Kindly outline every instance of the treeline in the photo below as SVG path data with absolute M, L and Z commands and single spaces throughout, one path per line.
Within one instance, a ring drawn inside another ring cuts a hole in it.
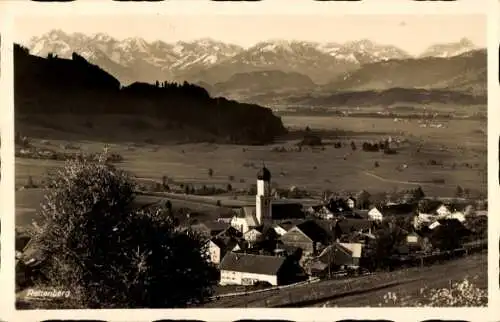
M 471 105 L 486 104 L 486 96 L 475 96 L 467 93 L 455 91 L 433 89 L 431 90 L 416 88 L 392 88 L 378 91 L 374 90 L 350 91 L 339 92 L 328 95 L 312 97 L 295 97 L 287 99 L 288 104 L 316 106 L 347 106 L 351 107 L 372 106 L 389 106 L 402 102 L 424 104 L 434 104 L 439 103 L 446 104 L 451 103 L 463 105 Z
M 80 55 L 74 53 L 72 59 L 62 59 L 52 55 L 48 59 L 30 55 L 27 49 L 16 44 L 14 48 L 16 112 L 20 115 L 41 114 L 71 114 L 94 115 L 112 114 L 143 115 L 181 124 L 184 131 L 201 131 L 218 138 L 222 141 L 235 144 L 263 144 L 272 142 L 274 138 L 287 132 L 280 118 L 274 115 L 271 110 L 254 104 L 245 104 L 223 98 L 211 98 L 205 89 L 199 86 L 185 82 L 181 84 L 165 81 L 154 84 L 135 83 L 123 88 L 118 80 L 97 66 L 89 63 Z

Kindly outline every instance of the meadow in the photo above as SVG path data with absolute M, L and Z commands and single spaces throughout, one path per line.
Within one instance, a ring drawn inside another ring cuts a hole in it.
M 474 194 L 486 195 L 487 180 L 486 167 L 486 121 L 467 119 L 440 120 L 441 127 L 422 127 L 418 120 L 395 121 L 388 118 L 366 117 L 285 116 L 281 118 L 291 134 L 279 139 L 274 145 L 258 146 L 224 145 L 212 143 L 202 143 L 162 142 L 163 132 L 148 129 L 147 135 L 129 133 L 127 140 L 100 140 L 92 129 L 82 127 L 77 134 L 74 126 L 71 131 L 61 123 L 57 129 L 42 124 L 36 127 L 21 127 L 22 134 L 28 136 L 32 145 L 57 150 L 68 150 L 90 152 L 101 152 L 106 142 L 110 152 L 122 155 L 124 160 L 117 165 L 130 172 L 139 180 L 145 182 L 152 181 L 161 182 L 163 176 L 187 184 L 225 187 L 230 183 L 234 189 L 245 189 L 255 182 L 257 169 L 264 164 L 272 171 L 272 185 L 285 189 L 296 187 L 310 191 L 319 197 L 324 190 L 355 192 L 364 189 L 372 193 L 414 188 L 420 185 L 428 196 L 454 197 L 457 185 L 469 190 Z M 49 172 L 64 165 L 63 161 L 22 158 L 16 158 L 16 188 L 22 188 L 31 179 L 35 184 L 40 183 Z M 38 189 L 20 189 L 16 195 L 17 214 L 34 212 L 42 196 L 42 191 Z M 381 152 L 366 152 L 361 149 L 362 142 L 382 140 L 389 137 L 403 142 L 397 149 L 398 154 L 385 154 Z M 325 142 L 324 148 L 313 148 L 305 147 L 298 151 L 296 145 L 307 126 Z M 127 129 L 110 128 L 116 137 Z M 334 148 L 331 142 L 344 142 L 342 148 Z M 351 149 L 351 141 L 357 145 L 356 152 Z M 252 203 L 254 199 L 250 196 L 243 201 Z

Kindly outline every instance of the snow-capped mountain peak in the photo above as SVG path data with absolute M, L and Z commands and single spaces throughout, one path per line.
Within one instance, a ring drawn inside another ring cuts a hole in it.
M 461 38 L 459 41 L 450 43 L 440 44 L 436 44 L 428 47 L 420 56 L 421 58 L 430 57 L 438 57 L 445 58 L 450 57 L 457 56 L 470 51 L 477 49 L 477 48 L 473 42 L 466 38 Z
M 350 72 L 364 64 L 397 59 L 404 59 L 412 57 L 396 46 L 379 44 L 367 39 L 347 42 L 343 44 L 334 42 L 321 43 L 309 41 L 274 39 L 259 42 L 247 48 L 206 37 L 187 41 L 165 42 L 160 40 L 149 42 L 139 37 L 130 37 L 120 41 L 105 33 L 90 35 L 79 33 L 68 34 L 60 30 L 53 30 L 38 37 L 32 38 L 29 44 L 25 44 L 34 55 L 46 57 L 51 52 L 63 58 L 70 58 L 74 51 L 126 82 L 131 81 L 148 81 L 160 79 L 201 80 L 212 83 L 227 80 L 234 73 L 267 70 L 278 70 L 308 75 L 314 82 L 321 83 L 327 81 L 335 74 Z M 464 38 L 455 43 L 447 44 L 439 44 L 429 47 L 426 56 L 451 57 L 476 48 L 469 39 Z

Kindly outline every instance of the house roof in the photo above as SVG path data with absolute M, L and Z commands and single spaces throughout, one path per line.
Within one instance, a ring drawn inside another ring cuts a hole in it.
M 214 237 L 210 239 L 210 240 L 222 250 L 225 251 L 229 251 L 233 249 L 236 245 L 239 245 L 239 241 L 237 239 L 233 238 L 228 238 L 230 237 L 225 238 L 219 237 Z
M 220 238 L 214 238 L 216 237 L 212 238 L 209 241 L 213 242 L 216 246 L 217 245 L 220 249 L 224 249 L 226 246 L 225 242 Z
M 274 220 L 297 219 L 301 219 L 305 218 L 305 214 L 303 210 L 302 204 L 298 203 L 275 203 L 273 200 L 272 207 L 272 219 Z
M 348 233 L 352 230 L 358 231 L 361 230 L 367 230 L 371 228 L 372 227 L 372 223 L 371 221 L 366 219 L 361 219 L 348 218 L 340 220 L 338 222 L 340 228 L 343 233 Z
M 357 217 L 364 219 L 369 218 L 368 214 L 369 210 L 355 210 L 354 213 L 356 216 Z
M 381 210 L 380 208 L 381 213 L 385 216 L 406 215 L 411 214 L 416 210 L 417 206 L 413 204 L 401 203 L 402 204 L 387 205 L 383 206 Z
M 201 233 L 206 233 L 208 230 L 208 234 L 219 233 L 225 230 L 229 226 L 227 223 L 219 222 L 204 222 L 200 223 L 197 223 L 190 226 L 193 231 L 197 231 Z
M 208 221 L 203 223 L 209 230 L 214 231 L 223 231 L 227 229 L 230 225 L 226 223 L 222 222 L 214 221 Z
M 335 243 L 325 248 L 322 252 L 317 258 L 320 262 L 328 264 L 328 263 L 332 262 L 338 265 L 346 264 L 350 264 L 352 262 L 353 254 L 351 250 L 339 243 Z
M 425 203 L 421 203 L 419 207 L 421 213 L 430 214 L 434 213 L 443 203 L 442 201 L 429 199 L 425 199 Z
M 287 220 L 285 221 L 284 221 L 276 223 L 274 224 L 276 225 L 280 227 L 281 227 L 287 231 L 299 224 L 303 222 L 303 220 Z
M 299 224 L 295 227 L 298 229 L 314 242 L 326 242 L 328 239 L 328 235 L 326 231 L 314 221 L 313 220 L 309 220 Z
M 225 270 L 251 273 L 269 275 L 276 275 L 285 262 L 285 258 L 283 257 L 240 253 L 228 252 L 221 261 L 220 266 L 220 270 Z

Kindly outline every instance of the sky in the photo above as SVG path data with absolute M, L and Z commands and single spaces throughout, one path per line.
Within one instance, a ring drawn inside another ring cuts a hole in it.
M 209 38 L 248 47 L 260 41 L 275 39 L 342 43 L 353 40 L 368 39 L 380 44 L 395 45 L 412 54 L 420 54 L 431 44 L 457 41 L 464 37 L 469 39 L 478 46 L 486 48 L 486 17 L 482 15 L 428 15 L 317 15 L 222 15 L 208 14 L 206 15 L 175 15 L 95 16 L 22 16 L 15 19 L 16 42 L 26 43 L 32 36 L 39 36 L 53 29 L 59 29 L 67 33 L 80 32 L 89 35 L 97 33 L 105 33 L 117 39 L 124 39 L 130 37 L 141 37 L 148 41 L 162 40 L 166 42 L 187 41 L 203 38 Z

